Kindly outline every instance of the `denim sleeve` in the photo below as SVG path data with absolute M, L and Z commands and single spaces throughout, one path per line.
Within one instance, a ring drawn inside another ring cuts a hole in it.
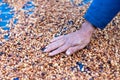
M 115 17 L 120 10 L 120 0 L 93 0 L 93 1 L 85 14 L 84 17 L 86 20 L 96 27 L 102 29 L 104 29 L 109 22 Z

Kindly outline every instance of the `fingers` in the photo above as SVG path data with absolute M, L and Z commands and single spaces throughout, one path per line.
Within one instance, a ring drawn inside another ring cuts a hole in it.
M 50 53 L 49 52 L 49 56 L 53 56 L 62 52 L 63 52 L 69 48 L 69 46 L 68 45 L 64 45 L 62 46 Z
M 66 51 L 66 55 L 70 55 L 78 51 L 79 50 L 83 49 L 85 46 L 84 46 L 78 45 L 80 46 L 71 47 Z
M 57 37 L 52 39 L 50 42 L 54 42 L 64 37 L 62 36 L 64 35 Z
M 56 49 L 57 48 L 63 45 L 64 44 L 64 40 L 62 39 L 57 41 L 56 41 L 52 43 L 47 46 L 44 52 L 49 52 Z

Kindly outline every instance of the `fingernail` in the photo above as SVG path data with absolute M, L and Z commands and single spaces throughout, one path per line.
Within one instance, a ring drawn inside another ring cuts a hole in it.
M 66 51 L 66 54 L 69 55 L 70 55 L 70 51 Z
M 45 52 L 46 51 L 46 47 L 42 47 L 44 48 L 41 48 L 41 51 Z
M 48 48 L 48 46 L 44 47 L 47 48 Z

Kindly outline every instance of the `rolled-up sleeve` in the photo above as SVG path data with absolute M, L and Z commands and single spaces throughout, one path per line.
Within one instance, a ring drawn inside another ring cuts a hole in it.
M 96 27 L 102 29 L 104 29 L 109 22 L 116 16 L 114 15 L 118 15 L 117 14 L 120 10 L 120 0 L 93 0 L 93 1 L 85 14 L 84 17 L 86 20 Z

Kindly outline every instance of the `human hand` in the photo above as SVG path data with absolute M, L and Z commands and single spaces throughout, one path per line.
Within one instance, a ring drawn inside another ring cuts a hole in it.
M 95 29 L 90 23 L 86 21 L 86 22 L 83 23 L 80 30 L 79 30 L 75 32 L 69 33 L 70 34 L 60 36 L 51 40 L 51 42 L 47 47 L 46 45 L 46 50 L 45 48 L 44 52 L 50 52 L 49 55 L 49 56 L 53 56 L 62 52 L 66 51 L 66 54 L 69 55 L 73 54 L 74 53 L 79 50 L 83 49 L 90 41 L 90 37 L 91 39 L 92 33 L 93 33 Z

